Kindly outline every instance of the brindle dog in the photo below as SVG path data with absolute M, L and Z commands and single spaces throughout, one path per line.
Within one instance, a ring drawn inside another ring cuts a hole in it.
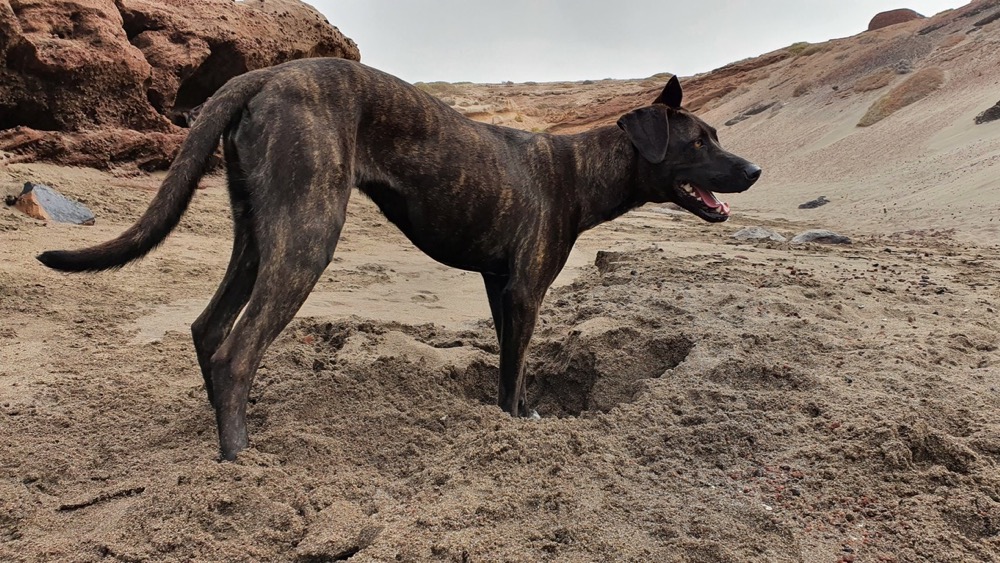
M 223 143 L 235 229 L 232 257 L 220 287 L 191 329 L 209 400 L 215 409 L 222 457 L 230 461 L 249 444 L 245 418 L 251 382 L 267 347 L 292 319 L 333 257 L 353 186 L 364 192 L 415 245 L 440 263 L 482 274 L 500 346 L 499 407 L 514 416 L 533 414 L 525 405 L 523 363 L 543 297 L 563 266 L 579 234 L 647 202 L 673 202 L 709 222 L 726 221 L 730 209 L 711 192 L 743 192 L 759 178 L 761 168 L 722 149 L 714 129 L 681 107 L 682 90 L 675 76 L 652 104 L 624 115 L 617 124 L 574 135 L 535 134 L 471 121 L 439 100 L 394 77 L 354 62 L 336 59 L 308 59 L 251 72 L 229 81 L 205 105 L 148 209 L 136 223 L 114 240 L 83 250 L 46 252 L 37 257 L 46 266 L 65 271 L 97 271 L 117 268 L 150 252 L 176 227 L 221 136 Z

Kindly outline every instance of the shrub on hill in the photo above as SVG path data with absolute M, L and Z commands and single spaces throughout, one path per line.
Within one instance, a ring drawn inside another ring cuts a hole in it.
M 870 126 L 884 119 L 899 110 L 924 98 L 942 85 L 944 81 L 944 72 L 939 68 L 934 67 L 921 70 L 915 73 L 902 83 L 894 88 L 874 103 L 858 123 L 859 128 Z
M 894 70 L 886 68 L 862 78 L 857 81 L 854 88 L 856 92 L 866 92 L 880 89 L 888 85 L 896 74 Z

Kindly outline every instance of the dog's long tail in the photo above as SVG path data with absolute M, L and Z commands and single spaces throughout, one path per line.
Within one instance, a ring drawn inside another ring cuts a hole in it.
M 159 245 L 177 225 L 188 206 L 200 179 L 204 175 L 209 160 L 227 126 L 240 115 L 248 101 L 258 93 L 271 74 L 268 68 L 237 76 L 221 88 L 203 108 L 170 167 L 162 185 L 147 209 L 137 222 L 116 238 L 96 246 L 74 251 L 48 251 L 36 256 L 38 260 L 50 268 L 71 272 L 98 271 L 118 268 L 145 255 Z

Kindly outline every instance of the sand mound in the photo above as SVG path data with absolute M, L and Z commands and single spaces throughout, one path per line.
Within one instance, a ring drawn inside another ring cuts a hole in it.
M 218 179 L 210 179 L 177 234 L 147 260 L 119 272 L 82 279 L 39 270 L 24 261 L 43 248 L 103 239 L 121 226 L 100 224 L 83 231 L 41 226 L 12 213 L 1 217 L 10 243 L 0 248 L 0 314 L 5 320 L 0 368 L 0 450 L 0 559 L 255 560 L 436 560 L 801 561 L 852 556 L 861 560 L 989 560 L 997 556 L 999 438 L 992 375 L 1000 361 L 995 295 L 1000 256 L 995 247 L 971 247 L 940 231 L 857 238 L 851 248 L 732 240 L 728 236 L 747 223 L 708 227 L 685 215 L 640 211 L 582 237 L 579 248 L 594 257 L 573 267 L 579 277 L 549 292 L 529 358 L 529 402 L 545 415 L 540 421 L 512 420 L 496 408 L 497 345 L 480 283 L 421 258 L 361 200 L 353 202 L 339 257 L 318 287 L 323 317 L 297 321 L 269 350 L 255 383 L 249 414 L 253 444 L 235 463 L 216 463 L 216 436 L 186 326 L 201 307 L 187 305 L 193 295 L 207 300 L 224 268 L 229 227 Z M 432 287 L 438 300 L 416 292 L 412 301 L 433 323 L 366 318 L 386 297 L 413 287 Z M 125 211 L 124 223 L 143 208 L 146 197 L 106 188 L 106 178 L 74 178 L 71 190 L 99 194 L 101 205 Z M 179 327 L 152 341 L 134 340 L 143 317 L 177 314 Z M 469 322 L 447 320 L 468 285 L 482 308 Z M 771 221 L 771 230 L 796 233 L 802 226 Z

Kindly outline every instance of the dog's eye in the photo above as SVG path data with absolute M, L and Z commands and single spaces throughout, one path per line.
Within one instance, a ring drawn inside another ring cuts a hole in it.
M 704 143 L 702 140 L 698 139 L 699 140 L 695 140 L 693 144 L 695 149 L 701 149 L 704 147 Z

